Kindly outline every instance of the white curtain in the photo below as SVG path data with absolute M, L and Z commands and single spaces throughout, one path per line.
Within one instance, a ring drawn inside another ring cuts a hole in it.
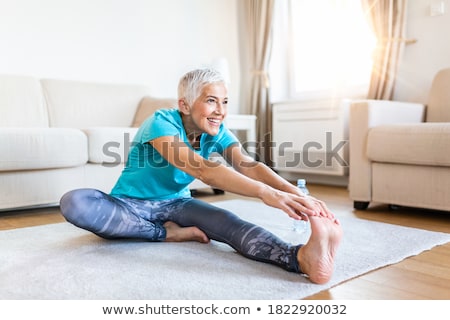
M 249 69 L 251 82 L 250 83 L 250 113 L 257 116 L 257 140 L 258 144 L 256 151 L 258 160 L 262 161 L 270 165 L 271 119 L 271 107 L 270 98 L 268 69 L 271 47 L 271 31 L 273 16 L 274 0 L 244 0 L 244 12 L 247 23 L 248 37 L 249 41 L 247 50 L 249 51 Z
M 405 33 L 406 25 L 406 21 L 405 17 L 406 13 L 407 0 L 362 0 L 363 6 L 367 17 L 376 36 L 377 42 L 374 57 L 374 62 L 372 71 L 368 96 L 369 99 L 375 99 L 392 100 L 394 91 L 395 83 L 398 67 L 404 48 L 406 41 Z

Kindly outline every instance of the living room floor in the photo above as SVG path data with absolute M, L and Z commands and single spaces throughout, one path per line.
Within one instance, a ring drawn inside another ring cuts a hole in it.
M 399 263 L 373 271 L 306 298 L 311 300 L 346 299 L 356 300 L 360 299 L 367 300 L 376 299 L 387 300 L 391 299 L 402 300 L 418 299 L 419 300 L 450 299 L 450 242 L 444 245 L 436 247 L 419 255 L 406 259 Z M 401 207 L 394 210 L 383 204 L 372 204 L 366 211 L 358 211 L 354 210 L 346 188 L 341 187 L 307 184 L 311 194 L 327 203 L 328 207 L 339 217 L 346 216 L 435 231 L 450 233 L 450 213 Z M 0 212 L 0 230 L 6 230 L 61 222 L 65 220 L 61 215 L 58 207 L 41 208 L 19 211 Z M 228 193 L 217 195 L 208 189 L 196 191 L 195 197 L 210 202 L 237 199 L 251 199 Z

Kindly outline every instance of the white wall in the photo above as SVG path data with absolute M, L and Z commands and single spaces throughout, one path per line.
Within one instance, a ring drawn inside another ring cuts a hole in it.
M 0 0 L 0 73 L 30 75 L 42 78 L 53 78 L 122 83 L 136 83 L 149 85 L 153 95 L 160 97 L 176 97 L 176 89 L 180 76 L 193 68 L 207 65 L 214 59 L 221 57 L 227 58 L 230 66 L 231 82 L 230 89 L 230 112 L 238 113 L 239 97 L 239 52 L 236 0 Z
M 440 2 L 440 0 L 408 0 L 407 23 L 407 34 L 408 38 L 417 39 L 417 42 L 406 46 L 402 63 L 401 62 L 394 97 L 395 101 L 396 100 L 426 103 L 428 98 L 429 91 L 433 77 L 439 69 L 450 67 L 450 0 L 443 0 L 445 7 L 445 11 L 444 15 L 436 16 L 430 16 L 430 5 Z
M 245 67 L 245 39 L 241 34 L 245 23 L 238 0 L 0 0 L 0 73 L 32 75 L 38 77 L 46 77 L 93 81 L 124 82 L 148 84 L 152 89 L 154 96 L 171 97 L 176 96 L 176 87 L 179 77 L 191 68 L 202 66 L 219 57 L 226 57 L 229 61 L 231 77 L 230 96 L 230 112 L 245 112 L 246 90 L 240 86 L 240 66 Z M 450 0 L 444 0 L 446 11 L 444 15 L 433 17 L 429 16 L 429 7 L 440 0 L 410 0 L 408 4 L 407 21 L 407 37 L 418 39 L 417 43 L 406 46 L 394 96 L 395 100 L 426 102 L 432 78 L 439 69 L 450 66 L 450 43 L 448 33 L 450 29 Z

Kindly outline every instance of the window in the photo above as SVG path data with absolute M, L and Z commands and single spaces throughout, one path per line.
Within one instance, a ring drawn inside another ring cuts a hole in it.
M 270 71 L 276 100 L 330 96 L 354 96 L 363 95 L 367 92 L 372 64 L 372 52 L 375 46 L 375 38 L 366 19 L 360 0 L 289 0 L 287 1 L 278 1 L 275 11 L 273 49 Z

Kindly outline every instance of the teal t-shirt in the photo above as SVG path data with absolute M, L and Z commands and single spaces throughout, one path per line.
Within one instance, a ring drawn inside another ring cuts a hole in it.
M 207 159 L 211 153 L 216 152 L 222 154 L 225 149 L 239 141 L 234 134 L 222 124 L 217 135 L 213 136 L 203 133 L 200 138 L 200 149 L 193 149 L 189 143 L 182 122 L 181 115 L 177 109 L 163 109 L 156 112 L 143 122 L 131 144 L 126 165 L 111 192 L 113 196 L 153 200 L 173 199 L 179 197 L 190 197 L 190 191 L 188 186 L 195 178 L 166 161 L 148 142 L 156 138 L 164 136 L 176 136 L 195 152 Z

